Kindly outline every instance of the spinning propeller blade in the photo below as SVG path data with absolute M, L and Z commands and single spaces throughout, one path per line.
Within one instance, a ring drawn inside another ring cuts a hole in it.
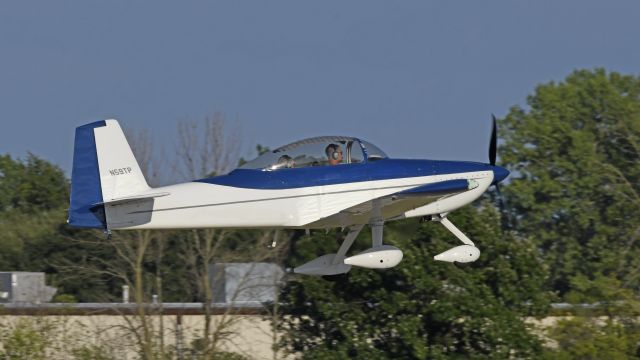
M 494 166 L 494 177 L 497 177 L 497 181 L 492 184 L 495 187 L 499 208 L 501 215 L 503 227 L 507 227 L 512 222 L 506 210 L 504 199 L 499 187 L 499 182 L 508 176 L 509 172 L 505 169 L 496 165 L 497 149 L 497 121 L 495 115 L 492 114 L 492 131 L 489 149 L 489 157 L 490 165 Z
M 489 153 L 489 157 L 490 165 L 495 166 L 496 161 L 497 143 L 497 128 L 495 115 L 492 114 L 493 125 L 491 138 L 490 142 Z

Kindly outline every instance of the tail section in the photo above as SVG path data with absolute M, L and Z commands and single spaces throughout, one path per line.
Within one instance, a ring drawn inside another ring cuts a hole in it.
M 108 229 L 104 203 L 134 195 L 150 190 L 122 130 L 116 120 L 104 120 L 81 126 L 76 128 L 71 186 L 71 196 L 68 222 L 71 226 Z

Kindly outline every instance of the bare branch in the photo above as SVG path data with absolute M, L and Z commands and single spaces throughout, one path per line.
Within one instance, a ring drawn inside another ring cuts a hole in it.
M 236 167 L 239 157 L 241 145 L 240 129 L 237 125 L 229 127 L 225 114 L 221 112 L 216 112 L 211 116 L 205 118 L 201 127 L 198 122 L 191 120 L 184 120 L 178 123 L 177 131 L 178 139 L 176 146 L 177 158 L 173 169 L 184 179 L 191 179 L 224 174 Z

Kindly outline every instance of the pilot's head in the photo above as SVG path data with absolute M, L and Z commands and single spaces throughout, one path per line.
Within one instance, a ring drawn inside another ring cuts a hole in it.
M 290 156 L 286 155 L 282 155 L 278 160 L 277 165 L 279 168 L 293 168 L 294 166 L 294 161 Z
M 330 144 L 325 148 L 325 152 L 327 156 L 329 165 L 335 165 L 340 164 L 343 160 L 343 155 L 342 150 L 340 146 L 336 144 Z

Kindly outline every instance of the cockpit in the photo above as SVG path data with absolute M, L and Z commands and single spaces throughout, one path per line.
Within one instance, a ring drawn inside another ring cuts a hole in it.
M 266 171 L 317 166 L 327 166 L 370 162 L 387 158 L 387 156 L 381 149 L 370 143 L 357 138 L 341 136 L 322 136 L 301 140 L 264 153 L 255 159 L 241 166 L 240 169 L 260 169 Z

